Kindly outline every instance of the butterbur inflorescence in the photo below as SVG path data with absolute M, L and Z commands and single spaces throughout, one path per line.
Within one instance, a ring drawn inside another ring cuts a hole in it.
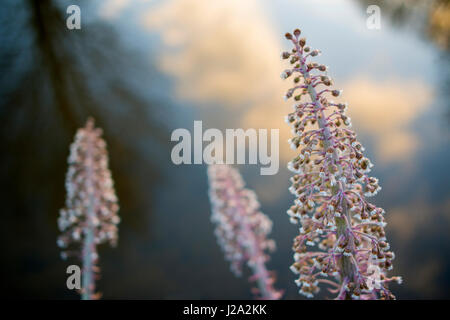
M 245 188 L 242 177 L 237 170 L 227 165 L 211 165 L 208 169 L 208 173 L 210 189 L 209 193 L 212 206 L 212 213 L 211 220 L 216 225 L 215 234 L 219 243 L 225 254 L 226 259 L 230 261 L 232 271 L 237 277 L 242 274 L 243 265 L 247 263 L 252 272 L 251 281 L 257 283 L 257 288 L 253 288 L 253 293 L 257 295 L 262 299 L 279 299 L 282 293 L 274 289 L 273 284 L 275 280 L 274 274 L 266 269 L 266 263 L 269 258 L 266 252 L 275 250 L 274 240 L 266 239 L 272 228 L 272 221 L 259 210 L 259 203 L 254 192 Z
M 83 264 L 82 273 L 83 277 L 81 293 L 83 299 L 91 299 L 99 297 L 95 292 L 95 277 L 99 270 L 97 264 L 98 260 L 97 245 L 107 242 L 114 246 L 117 242 L 118 224 L 120 220 L 117 214 L 119 207 L 113 184 L 111 173 L 108 168 L 108 156 L 105 141 L 101 138 L 102 130 L 94 127 L 94 121 L 89 119 L 85 127 L 78 130 L 71 146 L 68 160 L 69 166 L 66 178 L 66 207 L 60 210 L 60 216 L 58 220 L 58 226 L 62 233 L 58 239 L 58 245 L 64 250 L 61 255 L 64 259 L 72 255 L 80 257 Z
M 328 67 L 307 60 L 311 57 L 318 56 L 321 52 L 307 47 L 305 38 L 300 38 L 300 30 L 296 29 L 293 34 L 287 33 L 285 37 L 295 45 L 291 52 L 282 52 L 282 58 L 290 61 L 291 67 L 281 74 L 282 79 L 292 78 L 295 86 L 287 91 L 285 99 L 295 99 L 294 111 L 285 118 L 291 126 L 294 137 L 288 141 L 293 149 L 300 148 L 300 152 L 288 165 L 289 170 L 296 174 L 291 178 L 292 185 L 289 190 L 296 196 L 295 204 L 287 211 L 291 222 L 296 224 L 300 223 L 300 233 L 294 240 L 294 263 L 290 269 L 300 277 L 296 280 L 302 294 L 309 298 L 318 292 L 320 283 L 330 285 L 329 291 L 337 294 L 337 299 L 395 299 L 387 284 L 392 281 L 402 282 L 400 277 L 387 277 L 387 271 L 391 270 L 394 256 L 386 239 L 384 229 L 385 225 L 384 210 L 368 202 L 365 198 L 375 195 L 381 189 L 376 178 L 368 176 L 372 163 L 363 154 L 364 148 L 356 139 L 356 134 L 350 129 L 351 125 L 350 117 L 345 114 L 347 104 L 328 100 L 325 96 L 329 94 L 334 97 L 339 97 L 343 91 L 331 89 L 332 81 L 326 72 Z M 308 97 L 301 102 L 303 97 Z

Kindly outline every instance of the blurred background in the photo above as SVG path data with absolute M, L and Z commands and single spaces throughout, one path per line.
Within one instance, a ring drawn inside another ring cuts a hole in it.
M 354 127 L 374 164 L 373 175 L 379 178 L 383 189 L 372 201 L 387 211 L 387 234 L 396 255 L 393 274 L 403 276 L 405 284 L 391 287 L 399 299 L 450 299 L 450 105 L 450 2 L 446 0 L 277 0 L 103 0 L 78 1 L 50 0 L 4 0 L 0 9 L 0 143 L 1 221 L 0 226 L 2 294 L 10 298 L 79 299 L 79 295 L 66 289 L 66 267 L 78 260 L 61 261 L 56 243 L 58 233 L 56 220 L 65 198 L 64 180 L 70 144 L 76 131 L 91 114 L 102 129 L 109 147 L 110 165 L 121 207 L 121 219 L 118 248 L 99 247 L 102 275 L 97 288 L 109 299 L 251 299 L 250 285 L 245 278 L 235 279 L 213 236 L 205 165 L 173 165 L 170 158 L 172 131 L 177 128 L 193 129 L 193 120 L 202 120 L 204 128 L 255 128 L 280 129 L 280 172 L 273 176 L 260 176 L 257 164 L 239 167 L 249 187 L 257 192 L 263 210 L 274 222 L 272 236 L 278 247 L 268 266 L 279 274 L 276 287 L 285 290 L 285 299 L 300 299 L 289 267 L 292 261 L 291 245 L 298 228 L 289 223 L 286 211 L 294 199 L 288 191 L 290 173 L 284 167 L 294 155 L 286 142 L 291 132 L 282 119 L 292 107 L 281 99 L 288 85 L 278 77 L 285 67 L 278 55 L 290 45 L 281 35 L 299 26 L 312 47 L 324 51 L 317 61 L 328 65 L 337 88 L 344 88 L 343 101 L 348 101 Z M 81 7 L 81 30 L 66 29 L 66 7 L 75 3 Z M 369 30 L 366 26 L 367 6 L 372 4 L 381 7 L 381 30 Z M 319 298 L 331 298 L 323 289 Z

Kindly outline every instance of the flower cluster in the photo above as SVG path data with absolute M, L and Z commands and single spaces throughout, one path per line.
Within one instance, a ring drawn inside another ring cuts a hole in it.
M 288 141 L 294 150 L 300 149 L 299 153 L 288 165 L 289 170 L 296 174 L 291 178 L 292 185 L 289 190 L 297 197 L 294 204 L 287 212 L 292 223 L 301 225 L 299 234 L 294 241 L 294 263 L 290 269 L 300 276 L 296 281 L 302 295 L 311 297 L 318 292 L 320 283 L 331 285 L 330 291 L 336 293 L 338 299 L 395 299 L 387 284 L 392 281 L 402 282 L 400 277 L 387 277 L 387 271 L 392 269 L 392 261 L 395 257 L 385 237 L 385 211 L 367 201 L 366 197 L 374 196 L 381 188 L 377 179 L 368 175 L 372 166 L 370 160 L 363 155 L 364 147 L 356 140 L 356 135 L 351 129 L 351 119 L 345 113 L 348 104 L 331 101 L 327 96 L 339 97 L 343 91 L 330 88 L 334 82 L 327 74 L 327 66 L 308 61 L 310 57 L 318 56 L 321 52 L 307 47 L 305 38 L 300 38 L 301 31 L 297 28 L 292 34 L 288 33 L 284 36 L 293 43 L 294 47 L 291 52 L 282 52 L 282 59 L 288 60 L 291 66 L 281 74 L 282 79 L 292 78 L 294 86 L 286 92 L 285 99 L 294 99 L 293 112 L 286 117 L 286 122 L 291 126 L 294 137 Z
M 96 245 L 107 242 L 114 246 L 117 242 L 118 224 L 120 220 L 117 214 L 119 207 L 108 165 L 108 158 L 105 141 L 101 138 L 102 130 L 94 127 L 94 121 L 89 119 L 85 127 L 78 130 L 75 136 L 75 140 L 71 146 L 68 160 L 69 166 L 66 178 L 66 207 L 60 210 L 60 215 L 58 219 L 58 225 L 61 232 L 57 242 L 59 247 L 63 248 L 62 257 L 64 259 L 71 255 L 75 255 L 81 258 L 83 262 L 83 278 L 82 295 L 85 300 L 95 298 L 95 275 L 98 271 L 97 263 L 98 259 Z
M 266 252 L 275 250 L 275 242 L 266 238 L 272 227 L 272 221 L 259 210 L 259 204 L 255 193 L 245 188 L 242 178 L 238 171 L 227 165 L 211 165 L 208 169 L 208 173 L 210 189 L 210 198 L 212 206 L 212 213 L 211 220 L 216 226 L 215 232 L 218 242 L 225 254 L 226 259 L 230 261 L 232 271 L 237 277 L 242 274 L 243 263 L 247 263 L 253 274 L 249 280 L 256 282 L 258 287 L 253 289 L 254 294 L 258 295 L 263 299 L 275 300 L 281 298 L 281 292 L 274 289 L 273 284 L 275 280 L 274 274 L 266 269 L 266 263 L 269 258 Z

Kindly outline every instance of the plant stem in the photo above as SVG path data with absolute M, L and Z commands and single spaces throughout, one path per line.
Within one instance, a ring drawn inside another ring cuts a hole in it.
M 323 137 L 324 151 L 331 147 L 333 148 L 333 152 L 332 157 L 335 162 L 337 162 L 339 157 L 336 149 L 331 144 L 331 133 L 328 126 L 326 124 L 326 119 L 321 102 L 319 101 L 316 90 L 311 83 L 307 88 L 309 96 L 317 109 L 320 113 L 318 117 L 318 124 L 320 129 L 323 129 Z M 336 238 L 338 239 L 342 236 L 347 239 L 347 230 L 351 230 L 351 226 L 348 225 L 347 221 L 351 221 L 351 218 L 345 200 L 342 204 L 343 214 L 347 219 L 343 217 L 335 217 L 336 229 Z M 340 273 L 341 279 L 347 279 L 351 282 L 354 280 L 355 268 L 350 258 L 342 254 L 338 259 L 338 264 L 340 267 Z M 300 46 L 296 43 L 296 48 L 300 63 L 300 69 L 305 79 L 311 78 L 306 66 L 305 66 Z M 343 193 L 345 191 L 342 185 L 339 181 L 335 186 L 332 187 L 332 197 L 339 193 Z M 350 299 L 352 293 L 346 292 L 346 299 Z M 342 168 L 338 166 L 340 175 L 342 175 Z M 353 242 L 349 245 L 353 246 Z M 350 241 L 353 241 L 350 236 Z
M 87 191 L 90 192 L 89 197 L 89 204 L 86 221 L 87 226 L 85 230 L 85 238 L 83 250 L 83 261 L 82 300 L 91 300 L 95 289 L 95 285 L 93 272 L 95 251 L 94 234 L 94 227 L 93 222 L 95 215 L 95 207 L 94 184 L 92 180 L 93 176 L 93 170 L 94 160 L 92 156 L 92 147 L 93 141 L 88 141 L 86 162 L 87 164 L 87 172 L 86 181 Z

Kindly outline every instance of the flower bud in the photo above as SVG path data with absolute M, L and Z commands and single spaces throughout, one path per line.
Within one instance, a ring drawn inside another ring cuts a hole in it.
M 292 55 L 288 52 L 284 52 L 281 54 L 281 58 L 283 59 L 287 59 Z
M 304 47 L 306 43 L 306 39 L 305 38 L 301 38 L 299 41 L 299 45 L 302 47 Z
M 332 90 L 332 92 L 331 92 L 334 97 L 337 97 L 341 95 L 342 91 L 343 90 Z

